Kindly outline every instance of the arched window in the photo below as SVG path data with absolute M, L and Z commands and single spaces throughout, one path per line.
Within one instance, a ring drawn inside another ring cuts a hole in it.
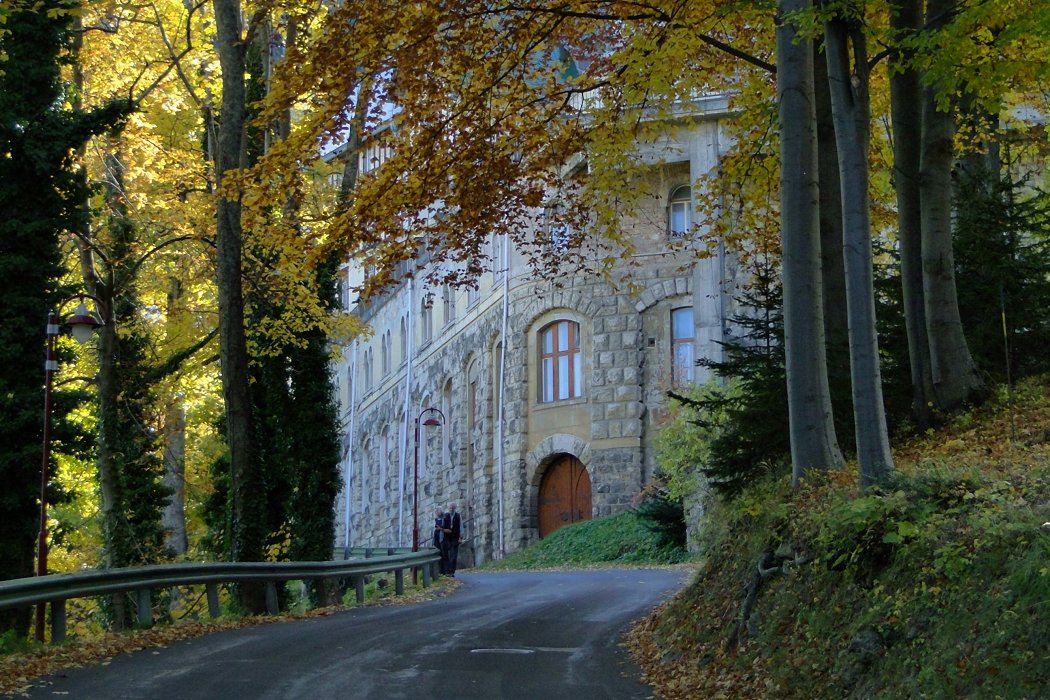
M 385 501 L 386 489 L 386 481 L 387 477 L 390 441 L 390 433 L 389 428 L 384 428 L 380 441 L 379 448 L 378 498 L 380 505 Z
M 451 450 L 452 428 L 453 415 L 452 414 L 452 379 L 446 381 L 442 391 L 442 405 L 441 409 L 445 419 L 442 428 L 441 456 L 442 464 L 448 466 L 451 462 Z
M 419 476 L 423 478 L 428 476 L 428 471 L 431 460 L 430 454 L 431 434 L 430 429 L 419 421 L 419 415 L 426 409 L 432 406 L 432 398 L 430 394 L 425 394 L 417 410 L 417 421 L 415 428 L 418 432 L 416 435 L 417 442 L 415 448 L 418 452 Z
M 360 455 L 360 462 L 358 470 L 360 477 L 360 511 L 362 515 L 367 511 L 369 497 L 368 490 L 368 474 L 370 467 L 369 460 L 369 456 L 372 445 L 370 441 L 367 440 L 363 443 Z
M 672 381 L 677 386 L 692 382 L 695 375 L 695 368 L 693 307 L 682 307 L 671 310 L 671 319 L 672 353 L 671 361 L 672 367 Z
M 402 316 L 400 323 L 400 335 L 399 339 L 400 351 L 400 363 L 404 364 L 408 358 L 408 343 L 407 320 L 406 316 Z
M 433 331 L 433 297 L 428 292 L 421 301 L 421 327 L 422 343 L 427 343 L 432 339 Z
M 381 376 L 386 376 L 390 371 L 390 338 L 389 331 L 387 331 L 382 334 L 381 341 Z
M 582 360 L 580 350 L 580 327 L 578 323 L 568 320 L 561 320 L 550 324 L 541 329 L 538 335 L 540 355 L 540 401 L 547 402 L 576 398 L 582 396 Z
M 372 389 L 374 377 L 373 373 L 374 369 L 373 360 L 373 349 L 370 347 L 364 351 L 364 359 L 362 365 L 362 384 L 366 392 Z
M 683 238 L 689 232 L 692 221 L 692 201 L 690 187 L 685 185 L 676 188 L 670 195 L 668 206 L 668 231 L 671 238 Z

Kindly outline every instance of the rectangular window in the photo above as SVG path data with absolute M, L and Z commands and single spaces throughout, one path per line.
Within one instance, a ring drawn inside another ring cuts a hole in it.
M 455 291 L 452 286 L 447 284 L 443 286 L 442 295 L 442 299 L 444 315 L 443 321 L 446 326 L 455 320 L 456 315 L 455 300 Z
M 554 253 L 562 253 L 567 252 L 572 235 L 572 230 L 565 218 L 565 210 L 563 205 L 557 204 L 548 207 L 546 211 L 546 222 L 548 249 Z
M 676 238 L 683 237 L 688 230 L 688 212 L 687 210 L 688 202 L 672 202 L 670 210 L 670 232 L 672 236 Z
M 668 205 L 668 232 L 671 238 L 683 238 L 689 233 L 691 226 L 691 216 L 692 200 L 690 187 L 686 185 L 677 188 L 670 194 Z
M 540 331 L 541 402 L 549 402 L 576 398 L 582 395 L 582 360 L 580 352 L 579 323 L 565 320 L 553 323 Z
M 695 369 L 693 307 L 683 307 L 672 310 L 671 316 L 672 346 L 672 380 L 674 384 L 679 386 L 694 381 Z
M 502 235 L 493 235 L 492 242 L 492 258 L 491 262 L 492 268 L 493 281 L 500 280 L 505 272 L 505 254 L 506 238 Z
M 422 301 L 421 313 L 422 321 L 421 327 L 422 337 L 422 342 L 427 343 L 432 339 L 433 333 L 433 306 L 431 297 L 428 294 Z

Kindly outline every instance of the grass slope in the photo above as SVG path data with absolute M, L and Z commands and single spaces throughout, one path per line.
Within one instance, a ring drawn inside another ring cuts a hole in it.
M 695 582 L 633 629 L 632 645 L 649 681 L 666 698 L 1050 698 L 1050 531 L 1050 446 L 1050 379 L 1044 377 L 1023 384 L 1014 407 L 1003 399 L 957 418 L 948 429 L 896 447 L 897 475 L 885 488 L 858 493 L 855 467 L 792 490 L 783 482 L 758 485 L 733 504 L 716 506 L 707 530 L 704 563 Z
M 536 544 L 521 551 L 485 565 L 485 569 L 540 569 L 566 567 L 599 566 L 612 564 L 659 565 L 680 563 L 686 556 L 684 550 L 674 547 L 660 547 L 654 534 L 633 511 L 576 523 L 560 528 Z

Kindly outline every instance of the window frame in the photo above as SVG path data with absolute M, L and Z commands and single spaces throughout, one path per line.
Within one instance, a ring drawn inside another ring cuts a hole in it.
M 692 194 L 690 185 L 679 185 L 669 192 L 667 210 L 667 233 L 670 239 L 684 239 L 692 228 Z M 680 210 L 682 219 L 682 226 L 679 230 L 675 225 L 675 214 Z
M 422 319 L 421 328 L 422 344 L 430 342 L 433 337 L 433 296 L 428 294 L 423 297 L 421 304 L 421 315 Z
M 391 371 L 392 364 L 391 359 L 391 342 L 390 331 L 388 330 L 383 333 L 381 340 L 381 376 L 386 377 Z
M 448 326 L 454 323 L 456 319 L 456 309 L 455 288 L 450 284 L 444 284 L 442 290 L 442 299 L 444 316 L 443 321 L 444 326 Z
M 696 377 L 695 334 L 695 312 L 692 306 L 673 307 L 670 312 L 671 366 L 671 377 L 673 386 L 682 386 L 693 383 Z M 682 336 L 677 335 L 677 316 L 688 311 L 688 324 L 690 332 Z M 688 348 L 687 357 L 682 357 L 683 348 Z
M 553 321 L 540 328 L 536 333 L 538 356 L 537 374 L 538 378 L 538 398 L 540 403 L 548 404 L 577 399 L 583 396 L 582 340 L 580 323 L 574 320 L 562 318 Z M 567 330 L 563 339 L 560 330 L 563 326 Z M 546 343 L 549 336 L 550 344 Z M 562 377 L 563 372 L 568 376 Z M 565 347 L 561 347 L 564 340 Z

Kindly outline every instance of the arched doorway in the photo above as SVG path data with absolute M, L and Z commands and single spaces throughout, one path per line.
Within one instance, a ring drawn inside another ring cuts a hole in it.
M 577 458 L 571 455 L 563 455 L 548 468 L 540 484 L 538 504 L 538 523 L 539 537 L 542 538 L 564 525 L 592 518 L 592 504 L 590 479 L 585 467 Z

